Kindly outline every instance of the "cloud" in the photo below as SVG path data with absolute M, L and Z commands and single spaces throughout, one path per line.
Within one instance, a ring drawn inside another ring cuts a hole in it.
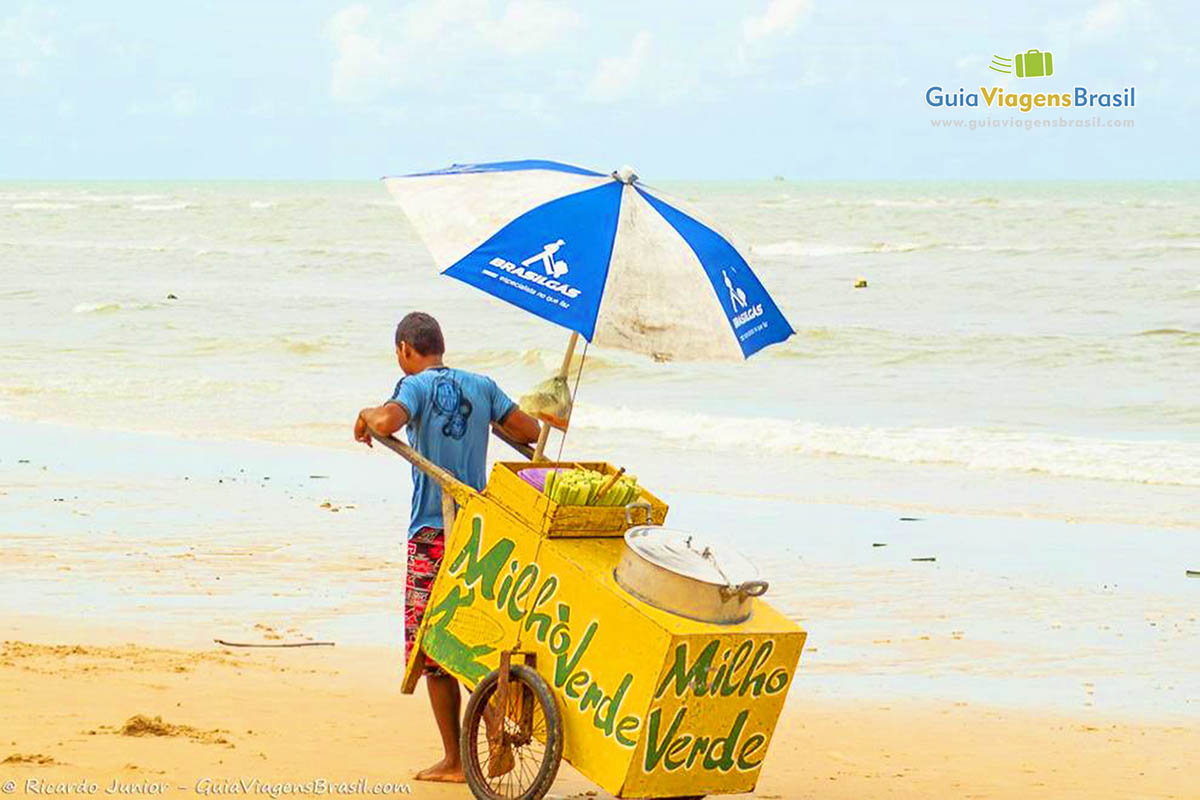
M 172 92 L 168 101 L 168 107 L 172 113 L 178 116 L 189 116 L 195 113 L 199 104 L 199 100 L 195 91 L 189 87 L 185 87 Z
M 600 61 L 587 90 L 588 97 L 598 102 L 614 102 L 632 93 L 636 86 L 649 58 L 652 44 L 652 37 L 649 31 L 641 30 L 634 36 L 628 54 L 606 58 Z
M 537 52 L 553 44 L 557 44 L 581 25 L 583 21 L 575 10 L 543 0 L 511 0 L 493 30 L 491 36 L 494 45 L 504 52 L 514 55 L 522 55 Z
M 363 4 L 349 6 L 339 11 L 332 17 L 327 26 L 327 31 L 335 46 L 337 53 L 332 70 L 331 83 L 331 93 L 335 99 L 349 102 L 367 97 L 386 69 L 387 64 L 382 52 L 382 40 L 365 32 L 364 28 L 369 16 L 369 9 Z
M 745 18 L 742 23 L 743 38 L 746 43 L 753 43 L 780 34 L 787 34 L 794 30 L 797 23 L 811 8 L 810 0 L 770 0 L 762 14 Z
M 53 15 L 27 7 L 20 13 L 0 20 L 0 74 L 19 79 L 31 78 L 38 74 L 46 61 L 60 55 L 55 38 L 44 30 L 53 22 Z
M 196 91 L 192 87 L 184 86 L 173 90 L 152 100 L 140 100 L 129 103 L 126 107 L 126 113 L 132 116 L 158 116 L 167 115 L 181 117 L 192 116 L 199 110 L 202 104 Z
M 509 0 L 497 9 L 491 0 L 415 0 L 394 13 L 376 16 L 365 4 L 355 4 L 337 11 L 326 24 L 326 33 L 336 49 L 329 88 L 334 99 L 347 103 L 364 102 L 391 88 L 429 86 L 466 73 L 489 62 L 526 58 L 553 49 L 570 47 L 570 34 L 583 22 L 576 11 L 544 0 Z
M 1083 32 L 1087 35 L 1105 35 L 1112 32 L 1119 26 L 1126 16 L 1126 8 L 1124 3 L 1119 0 L 1106 0 L 1091 8 L 1085 15 L 1083 21 Z

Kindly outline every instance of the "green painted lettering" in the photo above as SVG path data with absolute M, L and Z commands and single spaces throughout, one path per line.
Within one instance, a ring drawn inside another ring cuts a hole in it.
M 665 754 L 667 747 L 673 739 L 683 719 L 686 709 L 682 707 L 677 710 L 671 724 L 660 741 L 659 736 L 662 708 L 656 708 L 647 716 L 647 741 L 644 759 L 644 769 L 647 773 L 653 771 Z
M 596 710 L 593 721 L 594 726 L 604 731 L 605 735 L 612 736 L 616 722 L 616 716 L 623 698 L 633 679 L 632 675 L 627 673 L 623 679 L 618 689 L 612 696 L 603 698 Z
M 663 759 L 664 768 L 668 771 L 673 771 L 682 766 L 686 760 L 686 756 L 678 758 L 673 758 L 673 756 L 677 756 L 688 749 L 692 736 L 688 735 L 684 735 L 669 745 L 666 754 Z
M 567 682 L 563 690 L 571 699 L 577 699 L 581 696 L 582 690 L 591 680 L 590 674 L 586 670 L 582 670 L 573 674 Z
M 786 687 L 789 681 L 789 675 L 785 668 L 780 667 L 773 671 L 768 678 L 765 689 L 766 694 L 770 695 L 779 693 Z
M 597 684 L 594 682 L 587 687 L 579 704 L 579 708 L 581 712 L 586 712 L 590 707 L 594 707 L 598 708 L 600 703 L 604 696 L 603 692 Z
M 742 730 L 748 717 L 748 710 L 743 710 L 738 714 L 730 731 L 726 736 L 715 738 L 703 761 L 703 767 L 709 770 L 716 769 L 726 773 L 734 767 L 734 748 L 736 741 L 740 738 Z M 715 755 L 718 748 L 723 748 L 720 756 Z
M 482 541 L 482 517 L 476 516 L 472 523 L 472 533 L 467 543 L 455 558 L 450 567 L 450 574 L 456 574 L 465 567 L 461 580 L 468 587 L 472 587 L 481 581 L 480 593 L 486 599 L 493 600 L 496 581 L 515 545 L 511 539 L 502 539 L 492 546 L 484 556 L 480 556 Z
M 719 640 L 714 640 L 707 645 L 693 664 L 689 667 L 687 663 L 687 643 L 677 645 L 674 661 L 655 693 L 655 699 L 660 698 L 673 680 L 675 685 L 674 690 L 677 697 L 683 695 L 690 686 L 697 696 L 703 696 L 707 690 L 706 676 L 711 669 L 712 661 L 719 647 Z
M 557 688 L 561 688 L 568 677 L 574 672 L 576 667 L 590 643 L 598 627 L 598 623 L 594 621 L 588 625 L 580 642 L 576 647 L 573 655 L 568 659 L 565 652 L 556 656 L 555 661 L 554 683 Z
M 766 737 L 760 733 L 755 733 L 748 737 L 744 743 L 740 747 L 737 759 L 737 769 L 744 771 L 750 771 L 756 769 L 762 764 L 763 756 L 751 761 L 751 757 L 766 743 Z
M 739 646 L 733 657 L 733 660 L 721 684 L 719 692 L 721 696 L 726 697 L 732 696 L 738 689 L 734 677 L 737 670 L 748 657 L 753 649 L 753 644 L 752 640 L 744 640 Z
M 526 566 L 517 577 L 513 590 L 507 602 L 507 614 L 513 622 L 520 621 L 526 610 L 523 606 L 523 602 L 532 590 L 537 580 L 540 571 L 538 565 L 531 563 Z
M 539 607 L 549 601 L 557 590 L 558 582 L 556 576 L 549 576 L 539 589 L 529 613 L 526 618 L 524 625 L 526 632 L 537 625 L 538 629 L 535 635 L 538 640 L 543 642 L 547 640 L 552 619 L 551 615 L 537 610 Z
M 763 642 L 754 656 L 753 660 L 747 670 L 746 675 L 739 690 L 739 696 L 744 696 L 749 688 L 753 697 L 757 697 L 762 694 L 767 674 L 758 672 L 764 663 L 768 660 L 774 649 L 774 641 L 768 640 Z
M 636 745 L 636 740 L 626 735 L 626 733 L 631 733 L 639 728 L 640 722 L 636 716 L 626 716 L 620 720 L 617 724 L 615 732 L 615 738 L 621 745 L 631 748 Z

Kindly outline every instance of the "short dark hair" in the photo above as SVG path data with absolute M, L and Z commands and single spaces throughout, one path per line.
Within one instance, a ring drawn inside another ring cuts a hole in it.
M 404 317 L 397 326 L 395 334 L 395 343 L 398 348 L 402 342 L 406 342 L 411 347 L 423 356 L 444 354 L 445 348 L 443 335 L 439 323 L 429 314 L 422 312 L 411 312 Z

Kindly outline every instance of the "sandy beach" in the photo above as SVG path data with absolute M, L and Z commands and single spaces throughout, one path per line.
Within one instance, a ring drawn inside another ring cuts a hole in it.
M 7 447 L 0 458 L 5 514 L 0 566 L 0 718 L 0 778 L 24 781 L 164 782 L 175 795 L 244 778 L 269 784 L 317 779 L 404 783 L 436 756 L 437 742 L 424 693 L 403 697 L 398 690 L 400 564 L 395 519 L 406 491 L 407 469 L 392 454 L 85 431 L 62 426 L 1 423 Z M 774 603 L 802 622 L 811 634 L 755 796 L 765 798 L 975 797 L 1190 797 L 1195 785 L 1186 764 L 1200 745 L 1194 663 L 1200 639 L 1191 581 L 1173 567 L 1188 558 L 1186 535 L 1133 558 L 1149 534 L 1145 528 L 1007 517 L 904 516 L 904 512 L 760 499 L 753 509 L 764 540 L 751 548 L 773 582 Z M 671 492 L 682 524 L 735 525 L 747 508 L 735 496 Z M 335 641 L 337 646 L 276 650 L 220 648 L 213 638 L 255 643 Z M 580 798 L 596 788 L 565 766 L 554 796 Z M 415 796 L 464 797 L 465 789 L 413 784 Z M 1091 548 L 1086 564 L 1076 557 L 1082 540 Z
M 1198 450 L 1193 185 L 991 184 L 816 184 L 749 182 L 673 186 L 741 234 L 802 329 L 744 365 L 658 363 L 599 348 L 590 351 L 565 456 L 621 464 L 671 506 L 667 524 L 728 538 L 771 582 L 767 600 L 809 634 L 756 795 L 765 798 L 1188 798 L 1198 794 L 1187 766 L 1200 747 L 1200 583 Z M 427 254 L 376 184 L 7 184 L 0 201 L 0 243 L 9 255 L 0 308 L 12 320 L 0 359 L 0 777 L 25 794 L 26 779 L 166 782 L 174 795 L 245 779 L 408 782 L 438 751 L 425 697 L 398 693 L 404 534 L 411 488 L 409 466 L 395 455 L 349 441 L 354 410 L 388 397 L 397 377 L 390 332 L 398 313 L 420 306 L 443 317 L 451 364 L 490 375 L 517 396 L 559 367 L 563 336 L 474 291 L 428 274 Z M 226 651 L 212 639 L 265 643 L 336 642 L 335 647 Z M 564 767 L 554 795 L 580 796 L 596 787 Z M 1032 213 L 1046 224 L 1016 248 L 1010 232 Z M 413 784 L 414 796 L 466 797 L 466 789 Z
M 325 779 L 333 784 L 395 784 L 397 794 L 436 798 L 464 798 L 466 789 L 412 782 L 411 773 L 436 758 L 437 744 L 424 694 L 401 696 L 396 679 L 396 651 L 385 648 L 319 647 L 279 651 L 211 647 L 184 649 L 115 642 L 99 645 L 95 632 L 39 626 L 39 636 L 7 641 L 0 648 L 0 715 L 5 721 L 0 750 L 0 780 L 16 782 L 14 797 L 38 794 L 37 786 L 87 780 L 105 794 L 116 784 L 124 791 L 180 797 L 214 795 L 236 782 L 268 786 Z M 779 726 L 757 790 L 741 797 L 854 799 L 896 797 L 1015 798 L 1193 798 L 1196 784 L 1188 766 L 1200 743 L 1197 727 L 1019 711 L 948 702 L 882 704 L 856 700 L 811 702 L 795 691 Z M 607 797 L 565 765 L 551 795 L 560 798 Z
M 0 800 L 124 796 L 204 800 L 435 799 L 620 800 L 717 800 L 1200 800 L 1200 211 L 1198 2 L 965 3 L 468 0 L 153 3 L 9 0 L 0 14 Z

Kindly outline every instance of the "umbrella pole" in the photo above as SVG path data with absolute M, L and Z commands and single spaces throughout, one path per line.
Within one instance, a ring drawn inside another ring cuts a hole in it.
M 578 332 L 572 332 L 569 340 L 560 371 L 559 376 L 565 378 L 568 374 L 570 365 L 579 336 Z M 549 423 L 543 422 L 532 460 L 537 461 L 545 460 L 544 451 L 551 427 Z

